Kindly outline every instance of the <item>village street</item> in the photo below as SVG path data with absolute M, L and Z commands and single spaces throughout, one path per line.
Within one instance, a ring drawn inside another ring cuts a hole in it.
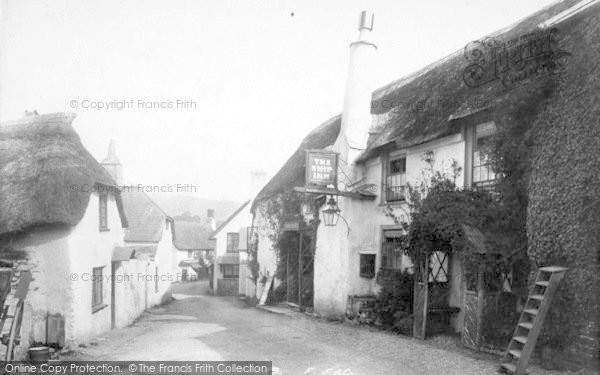
M 487 374 L 497 374 L 497 360 L 492 357 L 477 359 L 457 350 L 446 350 L 438 343 L 430 341 L 426 344 L 413 339 L 340 323 L 322 321 L 298 313 L 294 317 L 247 307 L 234 297 L 214 297 L 206 294 L 206 284 L 201 282 L 174 285 L 174 295 L 177 300 L 167 305 L 147 312 L 133 326 L 112 331 L 99 338 L 90 347 L 78 348 L 71 359 L 94 360 L 273 360 L 274 374 L 442 374 L 446 375 Z M 548 374 L 538 368 L 532 367 L 529 374 Z

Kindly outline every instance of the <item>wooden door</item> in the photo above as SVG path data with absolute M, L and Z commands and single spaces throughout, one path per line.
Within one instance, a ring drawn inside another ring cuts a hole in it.
M 416 262 L 416 269 L 414 281 L 414 297 L 413 312 L 414 319 L 413 328 L 413 336 L 420 339 L 425 339 L 426 335 L 426 327 L 428 308 L 429 280 L 429 257 L 425 256 L 420 260 Z

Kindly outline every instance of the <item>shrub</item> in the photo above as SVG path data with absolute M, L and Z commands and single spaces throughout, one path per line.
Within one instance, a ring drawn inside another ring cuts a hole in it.
M 380 270 L 377 276 L 377 281 L 381 288 L 376 301 L 374 310 L 376 322 L 385 328 L 405 334 L 410 334 L 412 330 L 412 322 L 407 329 L 407 320 L 412 319 L 413 287 L 414 278 L 411 274 L 395 271 Z

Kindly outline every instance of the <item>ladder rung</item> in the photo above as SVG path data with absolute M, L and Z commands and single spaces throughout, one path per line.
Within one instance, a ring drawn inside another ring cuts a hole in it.
M 516 358 L 520 358 L 522 351 L 520 350 L 509 350 L 509 352 L 512 356 Z
M 512 339 L 515 339 L 513 340 L 522 344 L 525 344 L 527 341 L 527 337 L 525 336 L 516 336 Z
M 516 366 L 514 364 L 510 363 L 503 363 L 502 362 L 501 367 L 512 373 L 514 373 L 516 370 Z
M 533 299 L 540 301 L 542 301 L 544 298 L 544 296 L 539 294 L 534 294 L 536 295 L 531 295 L 530 298 Z
M 538 314 L 538 309 L 525 309 L 524 312 L 531 315 L 535 315 L 534 316 Z
M 553 266 L 549 266 L 547 267 L 541 267 L 539 270 L 542 272 L 554 273 L 557 272 L 563 272 L 567 270 L 567 268 L 563 267 Z
M 538 281 L 537 280 L 536 285 L 547 287 L 549 285 L 549 281 Z
M 519 323 L 519 327 L 520 326 L 529 330 L 533 327 L 533 324 L 532 323 L 522 322 L 523 323 Z

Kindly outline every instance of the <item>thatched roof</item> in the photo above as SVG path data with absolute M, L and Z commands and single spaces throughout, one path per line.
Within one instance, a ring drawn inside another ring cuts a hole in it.
M 504 103 L 508 100 L 518 103 L 530 96 L 538 96 L 541 103 L 546 93 L 544 80 L 535 78 L 517 83 L 518 89 L 507 89 L 498 81 L 474 88 L 466 85 L 463 79 L 463 72 L 469 64 L 462 49 L 413 74 L 384 86 L 373 93 L 372 111 L 373 119 L 367 149 L 357 161 L 362 162 L 374 157 L 390 148 L 404 148 L 424 143 L 441 137 L 459 132 L 464 121 L 477 121 L 495 111 L 508 111 Z M 336 116 L 318 127 L 305 138 L 301 145 L 256 197 L 253 206 L 259 201 L 296 186 L 304 186 L 304 150 L 310 149 L 324 148 L 333 144 L 339 132 L 340 116 Z M 507 28 L 489 36 L 500 42 L 511 40 L 535 31 L 539 25 L 576 4 L 580 0 L 564 0 L 539 11 Z M 564 22 L 559 25 L 560 37 L 573 31 Z M 581 53 L 585 46 L 578 45 L 566 46 L 567 51 Z M 598 11 L 598 6 L 593 6 L 580 13 L 587 14 Z
M 341 116 L 337 115 L 320 125 L 314 130 L 306 136 L 298 148 L 286 162 L 273 178 L 268 182 L 258 194 L 253 203 L 252 210 L 257 202 L 294 187 L 304 185 L 305 174 L 304 170 L 305 160 L 305 151 L 311 149 L 322 149 L 332 145 L 337 138 L 340 130 L 341 122 Z
M 408 147 L 427 142 L 440 137 L 458 132 L 460 128 L 460 119 L 488 111 L 503 111 L 503 101 L 515 99 L 515 95 L 524 94 L 544 94 L 533 86 L 530 90 L 514 90 L 506 88 L 498 81 L 488 83 L 475 88 L 467 86 L 463 78 L 464 69 L 471 63 L 465 58 L 465 50 L 461 49 L 447 57 L 428 66 L 412 75 L 392 83 L 375 91 L 373 95 L 372 112 L 375 118 L 372 131 L 377 133 L 360 159 L 364 161 L 375 156 L 388 145 L 400 148 Z M 506 42 L 539 30 L 538 25 L 578 3 L 581 0 L 564 0 L 539 11 L 507 28 L 481 39 L 492 38 L 499 42 Z M 541 84 L 537 76 L 529 80 L 517 82 L 516 86 Z M 557 26 L 561 36 L 572 31 L 567 27 Z M 570 51 L 577 46 L 560 46 Z M 588 14 L 593 9 L 587 9 Z
M 121 198 L 114 180 L 83 146 L 80 139 L 71 124 L 76 115 L 71 113 L 55 113 L 42 115 L 31 115 L 18 120 L 0 123 L 0 202 L 0 235 L 10 233 L 24 231 L 35 226 L 56 224 L 75 225 L 81 220 L 88 206 L 92 188 L 101 186 L 114 192 L 121 217 L 121 225 L 126 228 L 127 222 L 123 213 Z
M 155 203 L 151 200 L 145 192 L 136 189 L 133 184 L 130 188 L 125 187 L 122 192 L 123 205 L 129 225 L 124 240 L 127 242 L 160 242 L 167 221 L 171 221 L 171 229 L 174 236 L 175 234 L 173 219 L 169 216 Z
M 175 239 L 174 243 L 176 248 L 179 250 L 215 250 L 215 240 L 210 239 L 213 230 L 209 223 L 197 221 L 185 221 L 175 219 Z

